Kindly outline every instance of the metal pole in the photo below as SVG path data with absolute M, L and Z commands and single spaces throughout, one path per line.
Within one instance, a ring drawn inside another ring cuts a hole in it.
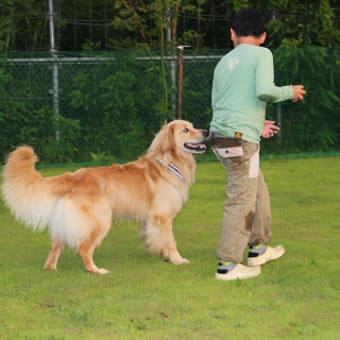
M 282 104 L 280 103 L 278 103 L 276 108 L 278 109 L 276 110 L 277 116 L 277 122 L 276 122 L 279 127 L 280 127 L 280 131 L 278 133 L 278 138 L 280 145 L 282 141 L 282 132 L 283 134 L 282 127 Z
M 54 19 L 53 4 L 53 0 L 48 0 L 49 10 L 49 14 L 48 12 L 49 18 L 50 38 L 50 50 L 52 53 L 55 52 L 55 41 L 54 24 Z
M 50 51 L 53 58 L 52 67 L 52 87 L 53 105 L 55 118 L 58 126 L 59 108 L 59 88 L 58 69 L 58 65 L 56 49 L 55 44 L 55 33 L 54 16 L 55 14 L 53 8 L 53 0 L 48 0 L 49 11 L 48 15 L 49 19 L 50 39 Z M 58 127 L 55 132 L 55 137 L 58 142 L 59 140 L 59 132 Z
M 172 47 L 173 43 L 172 41 L 171 26 L 171 14 L 170 3 L 168 0 L 166 3 L 167 29 L 166 27 L 166 49 L 167 49 L 171 48 L 170 70 L 171 87 L 170 98 L 172 113 L 173 119 L 177 118 L 176 117 L 176 97 L 175 93 L 176 85 L 176 57 L 174 54 Z

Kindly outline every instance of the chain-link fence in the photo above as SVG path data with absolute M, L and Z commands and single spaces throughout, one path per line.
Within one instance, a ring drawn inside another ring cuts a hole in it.
M 141 56 L 134 53 L 94 54 L 81 55 L 61 53 L 53 56 L 40 54 L 6 56 L 0 59 L 0 116 L 1 132 L 0 155 L 4 155 L 19 144 L 30 144 L 35 148 L 43 161 L 52 162 L 113 158 L 125 161 L 143 153 L 164 121 L 178 117 L 192 121 L 197 127 L 208 128 L 211 115 L 210 94 L 214 67 L 225 51 L 202 51 L 198 54 L 188 50 L 179 50 L 174 54 Z M 339 92 L 340 84 L 339 49 L 312 48 L 304 49 L 292 49 L 275 50 L 276 84 L 283 85 L 291 83 L 304 84 L 308 92 L 305 102 L 292 105 L 289 101 L 279 105 L 268 105 L 268 117 L 281 122 L 281 135 L 263 143 L 262 152 L 271 153 L 336 150 L 340 147 Z

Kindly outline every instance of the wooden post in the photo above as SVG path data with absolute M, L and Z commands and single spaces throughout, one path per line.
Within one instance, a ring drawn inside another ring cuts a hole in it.
M 183 85 L 183 49 L 190 46 L 184 45 L 179 45 L 181 46 L 177 46 L 178 51 L 177 64 L 178 71 L 177 86 L 177 118 L 179 119 L 183 119 L 182 108 Z

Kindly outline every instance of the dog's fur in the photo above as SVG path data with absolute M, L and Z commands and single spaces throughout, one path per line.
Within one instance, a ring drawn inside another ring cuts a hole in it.
M 141 236 L 146 246 L 152 253 L 163 256 L 176 265 L 190 262 L 178 253 L 172 229 L 172 221 L 188 197 L 189 187 L 194 182 L 195 162 L 192 153 L 205 151 L 205 145 L 201 144 L 208 135 L 208 131 L 194 129 L 191 123 L 183 120 L 176 120 L 163 126 L 151 144 L 145 155 L 137 160 L 123 165 L 116 164 L 112 166 L 80 169 L 73 173 L 68 173 L 58 176 L 44 178 L 34 169 L 38 158 L 30 146 L 20 146 L 9 155 L 3 171 L 4 180 L 2 189 L 5 202 L 17 219 L 33 230 L 38 231 L 48 227 L 52 241 L 52 246 L 44 268 L 56 270 L 58 258 L 64 246 L 76 248 L 83 261 L 87 271 L 101 274 L 108 273 L 106 269 L 97 267 L 93 260 L 93 252 L 107 234 L 111 226 L 113 218 L 130 218 L 140 222 Z

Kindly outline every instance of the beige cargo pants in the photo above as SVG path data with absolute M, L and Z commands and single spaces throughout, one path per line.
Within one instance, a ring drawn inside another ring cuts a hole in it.
M 220 239 L 217 250 L 217 257 L 222 261 L 232 261 L 237 263 L 242 262 L 245 249 L 248 245 L 252 246 L 262 243 L 267 243 L 271 238 L 271 217 L 270 198 L 267 186 L 259 166 L 259 145 L 243 141 L 241 141 L 241 150 L 244 154 L 238 156 L 237 149 L 227 151 L 213 147 L 213 151 L 225 168 L 227 173 L 227 198 L 224 205 L 224 211 L 223 215 Z

